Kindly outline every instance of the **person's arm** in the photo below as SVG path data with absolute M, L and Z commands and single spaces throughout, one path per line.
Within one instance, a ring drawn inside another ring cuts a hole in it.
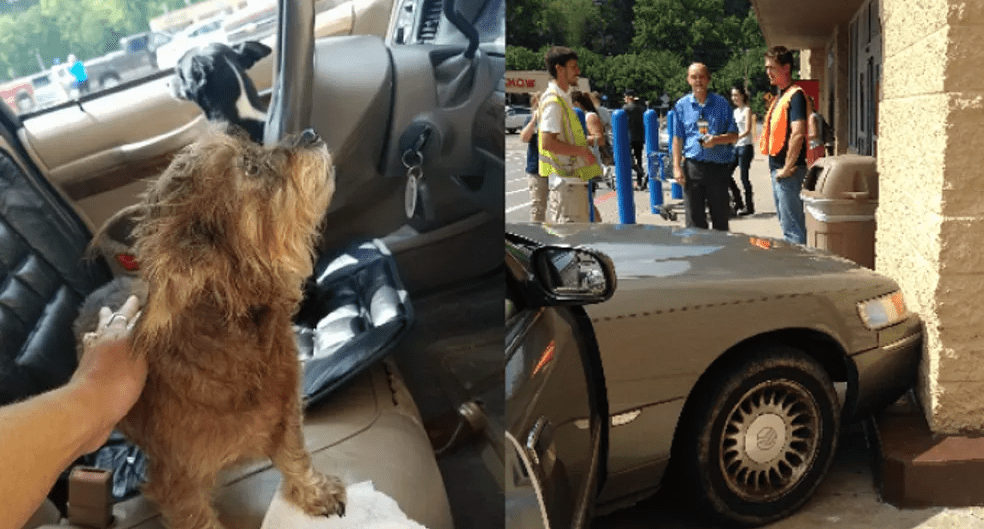
M 776 173 L 776 178 L 785 178 L 791 176 L 795 170 L 799 155 L 804 145 L 807 132 L 807 120 L 805 98 L 802 94 L 797 94 L 792 97 L 789 111 L 790 127 L 790 134 L 788 142 L 785 165 L 780 171 Z
M 522 130 L 520 134 L 520 140 L 524 143 L 529 143 L 531 140 L 533 135 L 536 131 L 538 118 L 537 111 L 534 111 L 530 119 L 526 124 Z
M 818 118 L 818 114 L 814 113 L 810 113 L 810 120 L 808 130 L 808 137 L 812 148 L 813 142 L 818 142 L 819 138 L 819 133 L 820 127 Z
M 727 126 L 725 134 L 712 135 L 709 140 L 704 142 L 704 147 L 711 147 L 726 144 L 732 144 L 736 142 L 738 138 L 738 130 L 734 115 L 730 110 L 725 110 L 720 113 L 726 118 Z M 719 103 L 728 109 L 727 103 L 721 98 Z
M 593 112 L 586 115 L 586 122 L 589 133 L 587 139 L 589 145 L 600 146 L 604 145 L 605 143 L 604 127 L 599 116 Z
M 561 155 L 570 156 L 575 156 L 585 158 L 589 164 L 596 162 L 593 154 L 589 148 L 585 146 L 578 146 L 566 143 L 559 139 L 559 133 L 555 132 L 545 132 L 541 131 L 540 133 L 543 137 L 543 148 L 548 151 Z
M 729 133 L 717 135 L 711 135 L 708 139 L 704 141 L 704 147 L 710 147 L 725 144 L 732 144 L 736 142 L 738 138 L 738 134 L 735 132 L 729 132 Z
M 790 134 L 785 166 L 777 174 L 777 178 L 784 178 L 792 175 L 795 170 L 797 161 L 806 137 L 806 120 L 798 120 L 790 123 Z
M 129 322 L 134 320 L 138 309 L 137 297 L 131 297 L 115 316 L 105 306 L 100 312 L 99 334 L 89 333 L 86 337 L 84 354 L 71 380 L 64 386 L 24 401 L 0 408 L 0 500 L 4 512 L 0 525 L 0 529 L 19 529 L 41 504 L 62 471 L 80 456 L 95 450 L 105 443 L 115 425 L 135 403 L 144 386 L 147 370 L 146 360 L 132 354 L 127 342 L 130 328 Z

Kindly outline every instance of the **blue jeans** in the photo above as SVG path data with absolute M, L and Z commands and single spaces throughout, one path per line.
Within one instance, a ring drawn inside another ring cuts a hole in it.
M 777 169 L 771 169 L 772 184 L 777 214 L 785 240 L 797 244 L 806 244 L 806 233 L 804 207 L 800 194 L 802 186 L 806 173 L 806 167 L 797 167 L 791 176 L 781 179 L 776 178 Z

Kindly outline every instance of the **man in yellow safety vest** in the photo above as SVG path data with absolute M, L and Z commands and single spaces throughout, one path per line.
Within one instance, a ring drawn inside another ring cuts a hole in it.
M 584 130 L 574 110 L 570 95 L 571 88 L 576 86 L 580 72 L 576 53 L 565 47 L 553 47 L 546 53 L 545 60 L 551 79 L 539 103 L 539 174 L 548 178 L 550 191 L 546 220 L 551 223 L 588 222 L 590 218 L 587 186 L 591 178 L 601 175 L 601 169 L 587 144 Z

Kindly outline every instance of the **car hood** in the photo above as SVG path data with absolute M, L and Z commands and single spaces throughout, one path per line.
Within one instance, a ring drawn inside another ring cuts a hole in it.
M 679 228 L 653 225 L 583 224 L 541 225 L 533 224 L 507 224 L 506 231 L 541 243 L 576 246 L 583 245 L 602 251 L 613 259 L 619 283 L 636 278 L 659 278 L 664 286 L 679 280 L 692 285 L 694 281 L 755 280 L 766 278 L 773 280 L 802 278 L 806 276 L 854 275 L 863 276 L 868 284 L 877 274 L 846 259 L 823 251 L 774 239 L 692 228 Z M 891 280 L 884 279 L 888 286 Z

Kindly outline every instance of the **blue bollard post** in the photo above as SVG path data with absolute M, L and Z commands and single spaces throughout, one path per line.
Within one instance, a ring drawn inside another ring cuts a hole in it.
M 624 110 L 618 109 L 612 113 L 612 123 L 613 147 L 615 164 L 616 182 L 620 220 L 622 224 L 635 224 L 635 215 L 632 176 L 632 164 L 627 125 L 627 116 Z
M 645 146 L 647 165 L 647 174 L 650 198 L 651 213 L 658 213 L 659 207 L 663 205 L 662 183 L 655 175 L 659 174 L 658 169 L 659 135 L 659 123 L 656 111 L 649 109 L 644 114 L 645 138 Z
M 673 144 L 674 138 L 673 132 L 675 124 L 675 111 L 669 111 L 667 116 L 669 140 L 668 150 L 672 161 Z M 670 178 L 672 179 L 671 188 L 671 199 L 683 199 L 683 189 L 675 180 L 671 170 L 670 172 Z
M 595 222 L 594 214 L 593 191 L 592 186 L 589 182 L 587 186 L 588 203 L 589 211 L 589 222 Z M 586 115 L 582 109 L 578 108 L 573 108 L 581 124 L 585 137 L 587 137 L 588 133 L 586 123 Z

